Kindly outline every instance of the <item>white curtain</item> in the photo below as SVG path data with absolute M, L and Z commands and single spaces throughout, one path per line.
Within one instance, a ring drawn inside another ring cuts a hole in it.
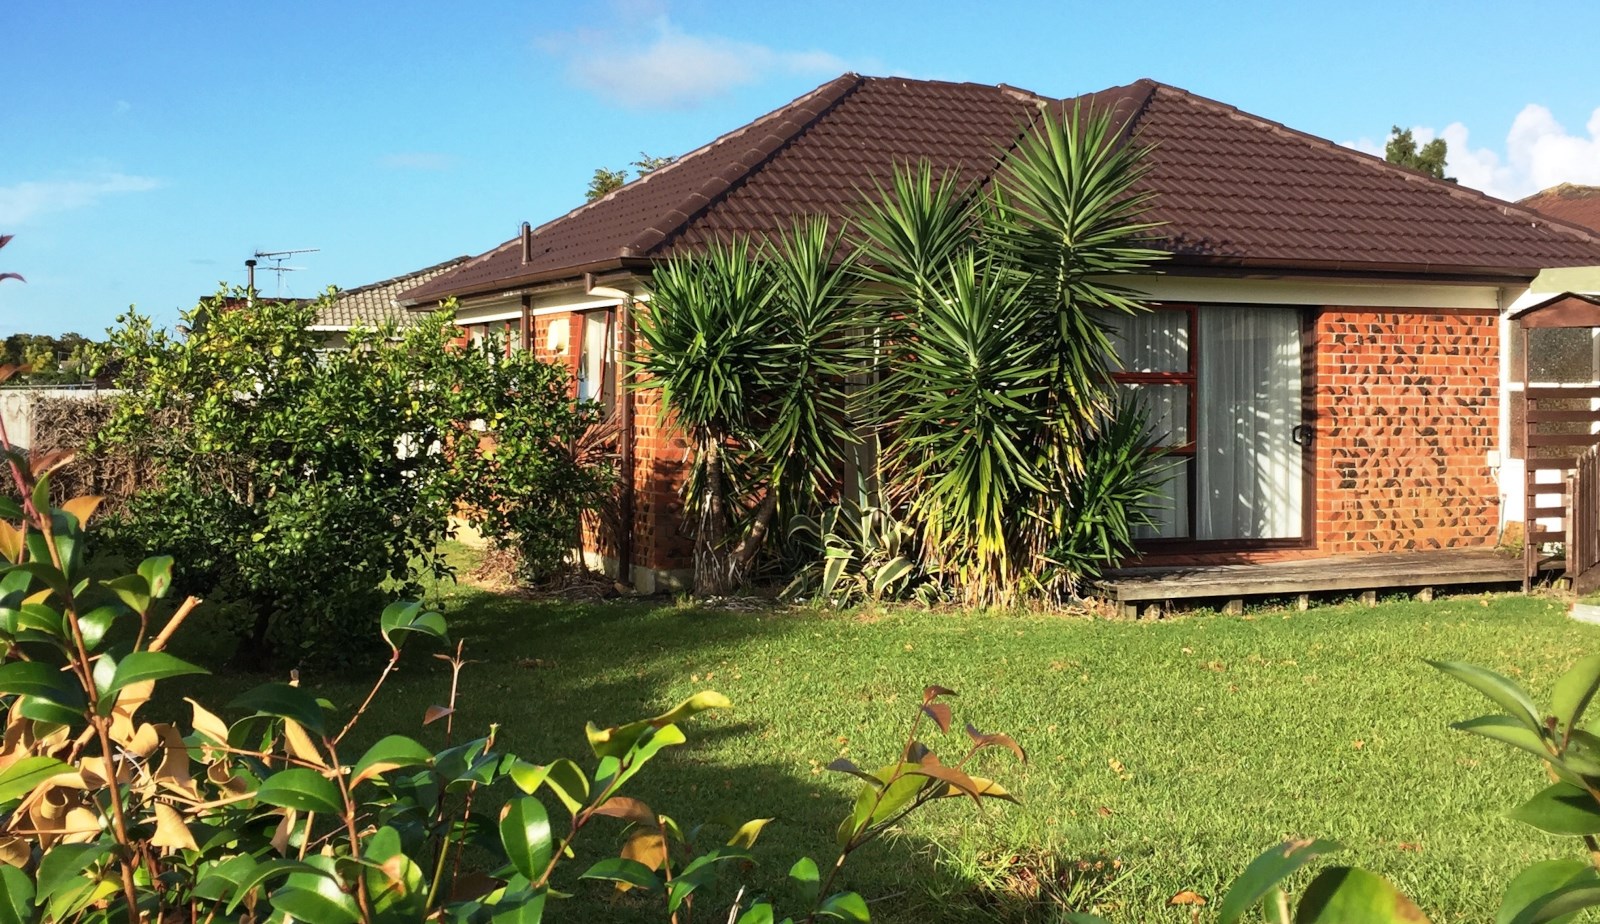
M 1293 428 L 1302 422 L 1300 318 L 1297 311 L 1280 308 L 1203 306 L 1198 313 L 1198 336 L 1201 359 L 1197 382 L 1198 397 L 1195 538 L 1201 540 L 1297 538 L 1302 532 L 1303 473 L 1301 447 L 1293 441 Z
M 1189 314 L 1184 311 L 1159 309 L 1130 315 L 1108 312 L 1103 316 L 1118 358 L 1118 371 L 1137 373 L 1185 373 L 1189 371 Z M 1151 435 L 1162 445 L 1180 445 L 1188 442 L 1188 388 L 1184 384 L 1147 384 L 1127 385 L 1142 398 L 1149 413 Z M 1164 483 L 1159 508 L 1151 511 L 1152 525 L 1135 527 L 1135 538 L 1183 538 L 1189 535 L 1189 474 L 1186 461 L 1177 456 L 1163 460 L 1172 466 Z

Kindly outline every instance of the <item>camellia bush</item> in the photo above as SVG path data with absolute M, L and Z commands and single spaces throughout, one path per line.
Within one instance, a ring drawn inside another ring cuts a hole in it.
M 116 547 L 132 560 L 153 549 L 171 553 L 182 563 L 175 576 L 180 588 L 239 611 L 240 655 L 250 665 L 309 659 L 342 661 L 370 648 L 372 617 L 391 594 L 414 592 L 419 576 L 445 570 L 438 551 L 453 511 L 520 552 L 534 573 L 554 571 L 573 542 L 580 514 L 598 503 L 609 481 L 608 469 L 574 458 L 568 448 L 593 421 L 594 411 L 569 399 L 565 371 L 527 354 L 451 345 L 456 329 L 447 311 L 399 333 L 392 330 L 352 330 L 347 346 L 330 350 L 310 327 L 316 306 L 259 301 L 245 308 L 238 293 L 208 300 L 184 315 L 175 335 L 130 312 L 111 333 L 110 354 L 120 369 L 113 413 L 94 441 L 97 452 L 133 451 L 151 462 L 157 476 L 119 508 L 108 532 Z

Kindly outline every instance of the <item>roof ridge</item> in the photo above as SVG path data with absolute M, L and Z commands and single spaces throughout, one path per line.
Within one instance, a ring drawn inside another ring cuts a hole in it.
M 1459 200 L 1495 206 L 1507 217 L 1522 217 L 1534 225 L 1554 225 L 1557 231 L 1591 244 L 1600 244 L 1600 235 L 1592 230 L 1555 219 L 1535 210 L 1457 183 L 1445 181 L 1313 134 L 1182 88 L 1152 80 L 1156 91 L 1166 90 L 1199 103 L 1223 110 L 1235 116 L 1260 125 L 1272 131 L 1304 140 L 1373 169 L 1377 172 L 1395 175 L 1409 182 L 1444 192 Z
M 421 269 L 406 273 L 399 274 L 392 277 L 353 288 L 340 290 L 338 294 L 340 298 L 360 294 L 391 285 L 437 270 L 448 268 L 462 263 L 472 259 L 471 255 L 460 255 Z
M 739 181 L 749 176 L 870 78 L 851 72 L 847 72 L 738 129 L 728 133 L 675 161 L 674 165 L 746 134 L 754 136 L 757 129 L 772 123 L 773 131 L 761 135 L 743 155 L 703 183 L 676 206 L 664 214 L 657 223 L 643 230 L 621 248 L 622 257 L 642 256 L 681 231 L 693 218 L 702 213 L 714 202 L 726 196 Z

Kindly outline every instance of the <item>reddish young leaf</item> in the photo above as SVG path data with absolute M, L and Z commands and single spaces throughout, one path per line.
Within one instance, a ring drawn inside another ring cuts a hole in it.
M 946 783 L 972 798 L 975 803 L 980 803 L 980 790 L 978 784 L 969 776 L 960 770 L 942 765 L 932 753 L 924 756 L 919 764 L 910 773 L 924 776 Z
M 453 709 L 442 706 L 434 705 L 427 708 L 423 721 L 424 725 L 430 724 L 453 713 Z
M 1027 758 L 1025 752 L 1010 736 L 1003 733 L 983 733 L 969 723 L 966 726 L 966 732 L 973 741 L 977 749 L 999 746 L 1005 747 L 1012 751 L 1021 761 L 1026 762 Z
M 929 716 L 938 726 L 942 733 L 948 733 L 952 720 L 952 711 L 948 705 L 941 703 L 926 703 L 921 707 L 923 712 Z
M 955 691 L 949 689 L 938 685 L 928 685 L 924 691 L 924 703 L 930 703 L 941 696 L 956 696 Z
M 847 758 L 841 757 L 829 763 L 825 768 L 830 771 L 846 773 L 857 777 L 867 782 L 877 788 L 882 788 L 883 784 L 878 778 L 864 771 Z
M 657 814 L 646 804 L 637 799 L 623 796 L 613 796 L 595 809 L 595 813 L 624 820 L 638 824 L 659 827 Z

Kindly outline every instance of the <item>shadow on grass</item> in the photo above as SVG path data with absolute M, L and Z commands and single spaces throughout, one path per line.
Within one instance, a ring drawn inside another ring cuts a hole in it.
M 747 612 L 706 609 L 660 601 L 560 603 L 458 587 L 440 589 L 438 601 L 471 663 L 461 673 L 456 712 L 450 718 L 454 742 L 480 736 L 497 726 L 497 747 L 538 764 L 568 756 L 589 770 L 594 764 L 583 733 L 584 721 L 614 725 L 660 713 L 693 690 L 718 688 L 714 676 L 694 674 L 696 664 L 715 663 L 746 642 L 782 639 L 815 631 L 814 621 L 774 611 Z M 755 818 L 773 819 L 754 849 L 757 865 L 746 872 L 724 871 L 722 883 L 701 891 L 699 920 L 723 921 L 740 883 L 752 894 L 771 893 L 783 913 L 803 910 L 785 875 L 796 859 L 809 855 L 826 874 L 837 856 L 834 832 L 853 802 L 854 790 L 833 775 L 775 755 L 768 742 L 785 731 L 757 709 L 755 722 L 738 714 L 707 713 L 686 723 L 687 745 L 666 750 L 629 784 L 627 792 L 693 831 L 700 851 L 724 842 L 742 822 Z M 834 887 L 856 889 L 872 903 L 876 921 L 1050 920 L 1050 902 L 1010 901 L 1016 881 L 982 871 L 975 877 L 940 862 L 940 848 L 917 836 L 914 818 L 900 834 L 862 849 L 847 865 Z M 418 640 L 409 642 L 400 666 L 350 739 L 352 754 L 387 734 L 407 734 L 432 747 L 444 746 L 444 723 L 421 725 L 427 707 L 449 701 L 450 668 Z M 662 921 L 667 915 L 647 897 L 575 878 L 592 863 L 621 849 L 623 823 L 602 817 L 583 833 L 556 886 L 583 899 L 551 906 L 552 921 Z M 362 669 L 345 672 L 301 672 L 301 681 L 347 716 L 360 704 L 378 670 Z M 279 677 L 234 672 L 185 681 L 182 692 L 219 708 L 248 688 Z M 806 727 L 806 703 L 783 704 L 798 727 Z M 507 785 L 489 795 L 488 811 L 513 793 Z M 561 809 L 548 799 L 554 817 Z

